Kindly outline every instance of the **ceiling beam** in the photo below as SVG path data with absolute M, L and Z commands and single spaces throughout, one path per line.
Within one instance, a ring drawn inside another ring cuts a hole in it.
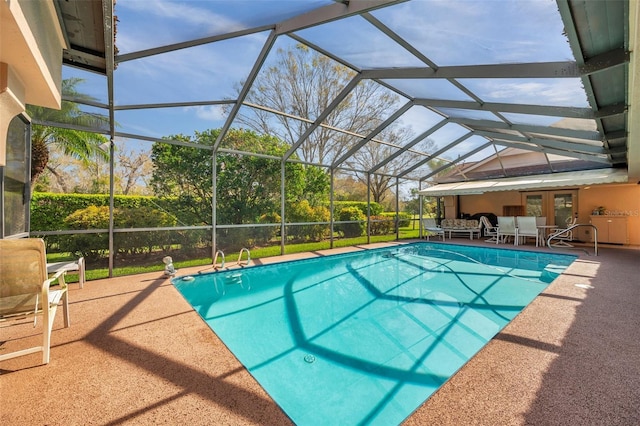
M 240 90 L 236 103 L 234 104 L 221 129 L 216 140 L 213 145 L 213 151 L 215 153 L 229 130 L 232 123 L 239 111 L 244 101 L 250 90 L 252 85 L 274 44 L 277 38 L 273 30 L 265 42 L 261 51 L 242 87 Z
M 535 133 L 553 136 L 598 141 L 602 141 L 601 135 L 596 131 L 571 129 L 549 126 L 528 125 L 520 124 L 511 124 L 503 122 L 490 120 L 481 120 L 451 117 L 449 121 L 466 126 L 474 130 L 486 130 L 490 131 L 497 130 L 511 130 L 526 133 Z
M 336 3 L 316 9 L 306 13 L 284 21 L 276 25 L 276 32 L 278 35 L 285 34 L 326 23 L 380 8 L 404 2 L 408 0 L 359 0 L 357 1 L 348 1 L 344 3 Z
M 369 173 L 374 173 L 381 168 L 408 150 L 441 128 L 447 124 L 449 120 L 445 118 L 427 130 L 416 137 L 411 141 L 376 165 L 369 169 Z
M 449 150 L 459 144 L 473 135 L 473 132 L 469 132 L 464 135 L 430 155 L 426 158 L 413 165 L 397 175 L 398 178 L 401 178 L 412 172 L 428 162 L 436 158 L 443 153 Z
M 594 56 L 585 60 L 583 65 L 579 66 L 580 73 L 584 75 L 589 75 L 618 66 L 623 65 L 628 63 L 630 59 L 630 53 L 623 48 L 619 48 L 617 49 Z
M 489 132 L 478 132 L 476 133 L 491 138 L 497 143 L 500 141 L 506 141 L 529 144 L 534 144 L 541 147 L 556 149 L 560 151 L 573 152 L 595 155 L 611 155 L 619 152 L 619 150 L 610 149 L 598 146 L 562 141 L 552 140 L 537 138 L 527 138 L 513 135 Z
M 482 145 L 471 151 L 461 156 L 447 164 L 444 165 L 434 170 L 429 174 L 421 178 L 420 177 L 420 181 L 424 181 L 433 176 L 448 168 L 449 168 L 463 160 L 481 151 L 490 146 L 493 142 L 488 142 Z
M 576 62 L 568 61 L 562 62 L 534 63 L 477 65 L 453 66 L 440 67 L 436 69 L 426 67 L 422 68 L 395 68 L 362 70 L 363 78 L 376 79 L 427 79 L 438 78 L 447 79 L 506 78 L 577 78 L 581 76 Z
M 594 118 L 594 113 L 590 108 L 570 107 L 535 105 L 500 103 L 487 103 L 481 104 L 471 101 L 444 100 L 434 99 L 417 98 L 413 100 L 417 105 L 421 105 L 431 107 L 450 108 L 476 110 L 492 112 L 530 114 L 535 115 L 590 119 Z
M 518 142 L 499 140 L 494 140 L 495 144 L 503 146 L 510 147 L 548 154 L 553 154 L 582 160 L 592 162 L 596 162 L 611 165 L 612 161 L 605 157 L 568 151 L 564 151 L 545 147 L 528 145 Z
M 295 152 L 321 124 L 340 103 L 350 94 L 353 89 L 361 80 L 359 75 L 356 75 L 342 90 L 316 119 L 305 131 L 283 156 L 283 161 L 287 161 L 289 157 L 295 153 Z
M 331 169 L 335 169 L 343 163 L 356 152 L 374 138 L 378 134 L 395 121 L 413 106 L 413 102 L 409 101 L 383 122 L 358 143 L 348 150 L 348 151 L 331 164 Z
M 221 34 L 173 44 L 143 50 L 120 55 L 115 58 L 115 63 L 121 63 L 146 57 L 202 45 L 230 39 L 240 37 L 265 31 L 274 30 L 276 24 L 270 24 L 238 31 Z

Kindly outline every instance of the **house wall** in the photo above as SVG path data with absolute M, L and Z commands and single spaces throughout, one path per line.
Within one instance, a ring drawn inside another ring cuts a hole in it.
M 592 186 L 588 189 L 578 189 L 577 201 L 578 223 L 588 224 L 593 210 L 600 206 L 605 207 L 605 214 L 615 216 L 627 216 L 627 245 L 640 245 L 640 185 L 632 184 L 624 185 L 600 185 Z M 503 214 L 503 206 L 510 205 L 522 205 L 522 191 L 505 191 L 503 192 L 489 192 L 478 195 L 468 195 L 460 196 L 460 211 L 456 210 L 457 202 L 454 196 L 445 197 L 445 218 L 451 218 L 459 217 L 460 213 L 470 214 L 481 213 L 493 213 L 499 216 Z M 575 238 L 585 241 L 591 241 L 591 227 L 579 227 Z
M 492 213 L 500 217 L 503 213 L 503 206 L 512 205 L 521 205 L 521 196 L 519 191 L 501 191 L 499 192 L 492 192 L 479 195 L 473 195 L 461 196 L 460 203 L 460 207 L 461 213 L 470 214 L 472 215 L 476 213 Z
M 605 215 L 620 216 L 627 216 L 627 243 L 631 245 L 640 245 L 640 185 L 632 184 L 634 185 L 623 185 L 595 186 L 588 189 L 579 189 L 578 196 L 579 216 L 578 223 L 588 223 L 593 210 L 600 206 L 605 207 Z M 586 232 L 589 228 L 582 228 L 579 235 L 581 240 L 590 241 L 590 236 Z
M 62 58 L 63 49 L 66 45 L 53 0 L 31 1 L 24 0 L 12 1 L 0 1 L 0 167 L 6 164 L 6 143 L 9 124 L 14 117 L 25 110 L 25 105 L 30 104 L 59 109 L 61 104 Z

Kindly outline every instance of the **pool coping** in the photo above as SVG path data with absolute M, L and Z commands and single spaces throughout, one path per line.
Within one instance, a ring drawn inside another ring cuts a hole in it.
M 220 424 L 290 424 L 286 416 L 184 300 L 160 272 L 87 282 L 82 290 L 73 284 L 70 293 L 71 328 L 63 329 L 60 314 L 56 317 L 52 339 L 51 363 L 40 367 L 37 354 L 0 362 L 1 424 L 134 424 L 167 423 L 210 424 L 211 418 Z M 604 246 L 597 257 L 579 253 L 579 258 L 514 320 L 405 421 L 405 425 L 440 424 L 640 424 L 640 368 L 636 362 L 640 347 L 640 319 L 638 313 L 640 262 L 640 249 Z M 22 346 L 39 338 L 30 323 L 2 330 L 0 351 Z M 262 263 L 394 245 L 402 243 L 378 244 L 257 260 Z M 487 244 L 482 242 L 459 239 L 454 244 Z M 200 267 L 179 272 L 195 273 Z

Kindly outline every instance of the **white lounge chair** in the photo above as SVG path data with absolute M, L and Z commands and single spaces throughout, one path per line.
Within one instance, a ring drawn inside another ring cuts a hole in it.
M 445 233 L 443 229 L 437 225 L 435 219 L 431 218 L 422 218 L 423 234 L 428 241 L 431 236 L 435 235 L 437 236 L 441 236 L 443 241 L 445 240 Z
M 43 338 L 42 345 L 24 349 L 0 355 L 0 361 L 39 352 L 43 353 L 42 364 L 48 364 L 50 357 L 50 338 L 56 311 L 59 303 L 63 302 L 64 326 L 69 328 L 68 296 L 67 287 L 63 280 L 58 280 L 65 273 L 62 269 L 52 277 L 48 278 L 46 259 L 45 244 L 42 239 L 34 238 L 26 239 L 16 239 L 0 240 L 0 322 L 15 320 L 22 320 L 34 315 L 34 327 L 38 316 L 42 316 L 43 320 L 42 329 Z M 61 288 L 53 290 L 49 289 L 57 279 Z
M 484 241 L 487 242 L 496 242 L 497 238 L 497 227 L 493 225 L 492 224 L 486 216 L 481 216 L 480 221 L 483 226 L 484 232 L 483 230 L 484 236 L 489 238 Z

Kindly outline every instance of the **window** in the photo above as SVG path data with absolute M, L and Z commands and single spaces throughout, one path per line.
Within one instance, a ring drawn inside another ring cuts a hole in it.
M 7 138 L 7 152 L 6 165 L 0 168 L 0 181 L 2 188 L 0 202 L 0 213 L 4 216 L 3 226 L 0 230 L 0 237 L 17 236 L 29 231 L 28 221 L 30 188 L 30 171 L 28 151 L 30 147 L 30 123 L 22 116 L 17 116 L 10 122 Z

